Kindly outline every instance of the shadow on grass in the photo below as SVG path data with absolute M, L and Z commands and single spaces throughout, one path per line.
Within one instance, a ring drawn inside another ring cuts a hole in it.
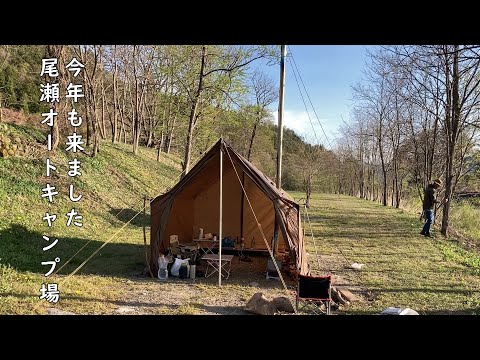
M 477 308 L 467 308 L 460 310 L 452 310 L 454 311 L 448 310 L 428 311 L 421 312 L 421 315 L 479 315 L 480 313 L 480 307 L 475 307 Z
M 124 223 L 130 222 L 129 224 L 140 227 L 144 225 L 148 226 L 150 223 L 150 216 L 147 214 L 143 214 L 143 211 L 138 213 L 139 210 L 129 209 L 125 209 L 111 208 L 108 212 Z
M 376 288 L 372 287 L 368 290 L 375 291 L 379 293 L 413 293 L 418 292 L 424 294 L 430 293 L 435 294 L 454 294 L 463 295 L 467 297 L 473 296 L 475 294 L 480 292 L 480 290 L 476 290 L 464 289 L 456 287 L 446 288 L 438 286 L 440 287 L 436 288 L 432 287 L 428 288 Z
M 54 238 L 48 242 L 41 237 L 45 234 L 35 231 L 31 231 L 19 224 L 13 224 L 8 228 L 0 231 L 0 257 L 2 263 L 7 264 L 20 271 L 27 271 L 44 274 L 50 269 L 50 265 L 41 265 L 41 262 L 52 261 L 57 257 L 61 259 L 57 266 L 61 266 L 86 244 L 84 249 L 61 270 L 59 274 L 67 274 L 71 272 L 101 246 L 105 242 L 74 237 L 59 237 L 57 245 L 44 252 L 42 248 L 51 244 Z M 89 274 L 128 277 L 139 275 L 145 266 L 145 250 L 143 245 L 117 243 L 111 242 L 103 248 L 79 270 L 79 274 Z
M 84 246 L 86 247 L 68 263 L 58 274 L 68 275 L 100 247 L 105 242 L 75 237 L 59 237 L 56 245 L 49 250 L 43 252 L 42 248 L 52 243 L 42 239 L 43 233 L 31 231 L 19 224 L 13 224 L 8 228 L 0 231 L 0 253 L 1 263 L 9 265 L 19 271 L 28 271 L 40 274 L 44 274 L 50 269 L 50 265 L 40 265 L 44 261 L 52 261 L 57 257 L 61 258 L 56 268 L 59 268 Z M 79 270 L 78 274 L 110 276 L 149 281 L 155 281 L 149 277 L 139 278 L 146 266 L 145 261 L 145 249 L 143 245 L 111 242 L 103 248 Z M 251 282 L 257 282 L 261 288 L 281 288 L 281 283 L 277 280 L 265 280 L 265 274 L 267 258 L 259 257 L 252 257 L 253 263 L 243 263 L 235 256 L 232 266 L 231 278 L 224 280 L 224 284 L 244 286 L 252 286 Z M 217 281 L 216 275 L 208 278 L 197 278 L 196 284 L 214 285 Z M 169 282 L 178 283 L 190 282 L 193 280 L 182 280 L 175 278 L 169 278 Z M 201 260 L 201 265 L 196 269 L 205 272 L 206 262 Z M 288 279 L 284 279 L 289 283 Z
M 476 315 L 480 314 L 480 307 L 474 308 L 467 308 L 459 310 L 446 310 L 424 311 L 416 311 L 421 315 L 433 316 L 440 315 Z M 376 312 L 374 311 L 368 311 L 360 310 L 358 311 L 345 311 L 339 312 L 339 315 L 379 315 L 381 316 L 374 318 L 378 318 L 380 322 L 380 319 L 392 319 L 391 322 L 396 320 L 392 320 L 397 316 L 384 315 L 380 315 L 381 311 Z

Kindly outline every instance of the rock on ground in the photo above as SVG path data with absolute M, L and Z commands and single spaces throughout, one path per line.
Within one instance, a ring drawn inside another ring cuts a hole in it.
M 294 313 L 295 311 L 291 302 L 287 297 L 283 296 L 278 296 L 280 297 L 276 297 L 272 300 L 277 310 L 283 312 Z
M 75 315 L 75 313 L 61 310 L 53 308 L 47 308 L 46 310 L 46 314 L 49 315 Z
M 274 303 L 266 298 L 261 292 L 258 292 L 252 296 L 252 297 L 247 303 L 245 307 L 246 311 L 261 315 L 274 315 L 276 311 L 276 307 Z
M 134 308 L 126 306 L 122 306 L 118 308 L 114 311 L 114 312 L 118 314 L 122 314 L 132 312 L 136 311 L 135 310 Z

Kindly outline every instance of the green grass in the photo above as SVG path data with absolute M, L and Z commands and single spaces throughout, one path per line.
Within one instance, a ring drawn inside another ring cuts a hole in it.
M 480 214 L 480 204 L 478 204 L 479 199 L 473 199 L 469 201 L 456 202 L 452 203 L 451 216 L 451 223 L 454 228 L 458 230 L 463 234 L 472 239 L 478 244 L 480 244 L 480 228 L 479 224 Z
M 344 311 L 353 314 L 377 313 L 390 306 L 399 307 L 409 307 L 423 314 L 480 314 L 480 281 L 479 275 L 480 258 L 476 253 L 462 249 L 455 242 L 443 239 L 436 230 L 436 239 L 430 239 L 419 235 L 422 224 L 416 216 L 401 210 L 382 206 L 373 202 L 345 196 L 315 194 L 310 214 L 318 251 L 321 255 L 320 270 L 314 256 L 315 251 L 312 239 L 308 238 L 307 250 L 310 254 L 310 263 L 314 271 L 324 273 L 330 270 L 350 285 L 360 287 L 359 293 L 368 300 L 363 302 L 355 302 Z M 357 272 L 348 268 L 354 262 L 365 264 L 364 270 Z M 310 231 L 309 225 L 305 225 L 308 235 Z
M 96 159 L 80 154 L 82 177 L 73 180 L 75 188 L 85 196 L 75 207 L 84 218 L 83 228 L 67 227 L 65 214 L 74 206 L 68 199 L 68 186 L 72 180 L 66 175 L 68 160 L 74 157 L 60 150 L 50 157 L 60 172 L 48 180 L 45 175 L 45 134 L 37 130 L 13 125 L 12 130 L 30 144 L 27 157 L 0 159 L 0 314 L 21 314 L 44 313 L 47 306 L 82 314 L 110 314 L 119 306 L 132 306 L 146 313 L 180 314 L 240 312 L 241 306 L 257 291 L 281 294 L 278 283 L 270 283 L 260 275 L 259 285 L 254 286 L 248 276 L 236 282 L 235 275 L 219 289 L 211 277 L 195 284 L 173 280 L 165 283 L 137 277 L 145 265 L 142 227 L 149 219 L 142 214 L 121 230 L 122 226 L 143 207 L 143 194 L 153 197 L 177 181 L 180 169 L 179 160 L 173 156 L 162 154 L 161 162 L 156 162 L 156 152 L 141 147 L 139 156 L 133 156 L 130 145 L 104 143 Z M 422 224 L 418 217 L 405 211 L 346 196 L 314 194 L 309 212 L 321 262 L 317 265 L 313 240 L 307 237 L 309 260 L 314 273 L 334 272 L 338 283 L 346 284 L 366 301 L 355 303 L 342 311 L 351 314 L 366 314 L 377 313 L 389 306 L 410 307 L 424 314 L 480 314 L 480 260 L 477 254 L 459 247 L 456 242 L 437 237 L 432 240 L 419 235 Z M 60 282 L 61 301 L 53 306 L 38 299 L 41 283 Z M 39 263 L 61 257 L 60 266 L 88 242 L 86 248 L 54 277 L 44 278 L 46 268 Z M 47 180 L 59 188 L 60 194 L 51 205 L 39 195 Z M 65 278 L 92 253 L 112 237 L 114 238 L 74 276 Z M 49 229 L 41 219 L 46 211 L 59 215 L 53 227 Z M 46 244 L 41 235 L 59 239 L 58 244 L 46 253 L 41 250 Z M 360 273 L 347 268 L 354 262 L 364 263 L 365 267 Z M 470 223 L 473 230 L 475 216 L 465 216 L 459 216 Z M 308 224 L 304 224 L 306 234 L 311 233 Z M 295 198 L 301 198 L 304 194 L 296 193 Z
M 440 247 L 445 259 L 450 261 L 454 261 L 463 265 L 464 265 L 471 270 L 472 274 L 476 275 L 480 275 L 480 257 L 476 254 L 466 250 L 462 249 L 455 245 L 449 244 L 445 244 Z
M 177 181 L 180 169 L 179 160 L 173 156 L 162 154 L 161 162 L 156 162 L 156 152 L 151 149 L 141 148 L 138 156 L 134 157 L 129 145 L 102 142 L 100 153 L 95 159 L 77 152 L 76 157 L 81 161 L 82 176 L 74 178 L 75 192 L 84 195 L 79 203 L 72 203 L 68 198 L 68 188 L 73 178 L 67 177 L 68 161 L 75 155 L 61 150 L 49 155 L 42 143 L 47 135 L 32 128 L 9 125 L 10 129 L 29 143 L 29 153 L 23 157 L 0 158 L 0 275 L 0 314 L 17 313 L 41 313 L 47 303 L 38 301 L 40 283 L 48 281 L 52 282 L 61 280 L 62 276 L 44 278 L 46 267 L 41 265 L 41 261 L 51 261 L 58 255 L 61 259 L 58 268 L 82 247 L 89 242 L 83 251 L 61 270 L 59 274 L 68 274 L 79 265 L 102 244 L 109 239 L 134 215 L 143 208 L 143 196 L 155 197 Z M 119 290 L 123 278 L 132 276 L 143 270 L 145 259 L 142 229 L 143 224 L 148 222 L 149 207 L 146 218 L 142 213 L 115 236 L 112 241 L 106 246 L 73 277 L 61 288 L 62 308 L 68 310 L 77 310 L 83 313 L 102 313 L 113 306 L 107 299 L 114 299 Z M 66 214 L 73 206 L 83 217 L 84 227 L 66 226 Z M 41 196 L 41 189 L 48 183 L 56 186 L 59 191 L 52 204 Z M 50 178 L 46 178 L 45 159 L 48 155 L 59 171 Z M 41 218 L 47 211 L 58 215 L 53 227 L 49 228 Z M 55 247 L 46 252 L 41 249 L 48 244 L 41 235 L 60 240 Z

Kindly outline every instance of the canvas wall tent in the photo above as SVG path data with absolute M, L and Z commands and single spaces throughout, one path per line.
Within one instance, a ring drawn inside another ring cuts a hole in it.
M 258 249 L 267 249 L 265 242 L 248 202 L 248 198 L 270 247 L 273 237 L 276 217 L 280 227 L 278 248 L 288 250 L 300 274 L 308 274 L 308 269 L 299 209 L 299 205 L 285 192 L 276 188 L 274 183 L 224 141 L 220 139 L 190 171 L 168 192 L 151 201 L 151 235 L 150 240 L 151 248 L 150 265 L 155 274 L 158 269 L 158 257 L 160 253 L 167 253 L 170 235 L 177 234 L 181 243 L 192 242 L 200 227 L 206 232 L 218 234 L 219 224 L 219 184 L 220 152 L 223 151 L 223 237 L 228 236 L 234 237 L 244 235 L 246 247 L 252 246 L 252 239 L 256 239 L 253 246 Z M 245 195 L 240 181 L 244 182 Z

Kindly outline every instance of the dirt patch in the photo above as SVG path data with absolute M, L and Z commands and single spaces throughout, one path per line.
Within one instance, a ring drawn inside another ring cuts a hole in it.
M 35 122 L 35 115 L 25 114 L 22 112 L 6 108 L 1 108 L 2 114 L 2 121 L 6 123 L 9 123 L 19 125 L 26 125 L 24 124 L 33 125 Z
M 128 283 L 119 303 L 123 310 L 113 311 L 114 314 L 123 313 L 126 306 L 129 310 L 126 314 L 176 314 L 241 315 L 250 314 L 243 309 L 253 294 L 260 291 L 270 298 L 287 295 L 283 289 L 281 281 L 274 279 L 266 279 L 265 274 L 267 263 L 267 257 L 252 257 L 253 262 L 242 262 L 236 255 L 232 262 L 231 274 L 229 279 L 222 279 L 222 286 L 218 286 L 218 273 L 207 278 L 183 279 L 170 277 L 167 281 L 161 281 L 157 279 L 145 278 L 135 280 Z M 293 301 L 295 284 L 293 280 L 284 275 L 288 288 L 288 295 Z M 197 269 L 205 273 L 205 265 L 202 261 Z

